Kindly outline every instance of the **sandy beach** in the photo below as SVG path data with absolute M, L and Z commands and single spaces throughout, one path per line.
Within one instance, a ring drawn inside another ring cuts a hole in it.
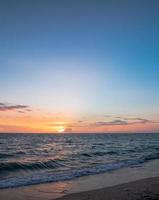
M 103 188 L 101 189 L 88 191 L 70 194 L 59 198 L 56 198 L 56 200 L 158 200 L 159 198 L 159 177 L 155 177 L 157 178 L 149 178 L 122 184 L 120 184 L 115 186 Z M 8 200 L 12 199 L 33 200 L 42 199 L 37 196 L 36 197 L 33 195 L 28 193 L 26 196 L 13 196 L 12 193 L 8 193 L 7 196 L 3 195 L 7 193 L 0 192 L 0 199 L 3 200 Z M 47 192 L 43 198 L 43 200 L 47 199 L 52 200 L 52 195 L 48 195 L 49 191 L 47 195 Z
M 156 178 L 152 178 L 144 179 L 137 181 L 132 182 L 115 186 L 102 189 L 84 192 L 72 194 L 68 195 L 58 199 L 59 200 L 158 200 L 159 198 L 159 179 L 157 176 Z

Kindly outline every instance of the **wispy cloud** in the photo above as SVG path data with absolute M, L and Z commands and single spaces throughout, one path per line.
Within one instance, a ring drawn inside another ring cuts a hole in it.
M 108 118 L 112 117 L 112 115 L 105 114 L 104 117 Z
M 137 121 L 144 122 L 149 121 L 149 122 L 153 120 L 150 120 L 138 117 L 126 117 L 122 116 L 108 115 L 104 115 L 104 117 L 109 118 L 109 117 L 115 119 L 117 122 L 118 120 L 116 119 L 119 119 L 119 121 L 125 121 L 123 120 L 130 121 Z
M 130 125 L 139 124 L 154 123 L 159 123 L 148 119 L 140 118 L 125 118 L 123 119 L 117 119 L 110 121 L 104 122 L 106 121 L 99 121 L 92 124 L 90 125 L 95 126 L 110 126 L 125 125 Z
M 84 123 L 82 122 L 84 121 L 81 120 L 77 121 L 77 123 Z
M 64 132 L 70 132 L 68 133 L 72 132 L 72 128 L 70 127 L 66 127 L 68 128 L 65 128 Z
M 92 124 L 92 125 L 97 126 L 104 126 L 117 125 L 127 125 L 128 122 L 124 120 L 114 120 L 106 122 L 103 121 L 99 121 Z
M 0 112 L 13 111 L 17 111 L 21 113 L 28 112 L 32 111 L 28 105 L 24 105 L 16 104 L 16 105 L 5 103 L 0 102 Z

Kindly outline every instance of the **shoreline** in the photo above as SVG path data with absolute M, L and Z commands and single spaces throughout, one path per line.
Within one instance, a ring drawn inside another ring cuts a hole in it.
M 88 191 L 77 193 L 70 194 L 60 198 L 55 199 L 58 200 L 124 200 L 158 200 L 159 198 L 159 177 L 155 177 L 157 178 L 148 178 L 135 181 L 127 183 L 121 184 L 114 186 L 96 190 Z
M 105 173 L 101 174 L 87 176 L 78 178 L 73 180 L 53 183 L 48 183 L 36 185 L 26 186 L 15 188 L 1 189 L 0 192 L 0 199 L 3 200 L 49 200 L 61 198 L 61 200 L 69 195 L 77 194 L 89 191 L 89 193 L 98 190 L 102 190 L 102 188 L 104 188 L 103 190 L 110 187 L 116 187 L 117 185 L 126 184 L 131 182 L 145 179 L 150 178 L 154 178 L 159 177 L 159 160 L 154 160 L 149 162 L 148 162 L 143 165 L 134 167 L 132 168 L 124 168 L 110 172 Z M 159 187 L 158 190 L 159 192 Z

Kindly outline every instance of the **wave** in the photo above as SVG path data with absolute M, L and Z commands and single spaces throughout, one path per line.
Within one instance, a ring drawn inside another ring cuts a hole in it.
M 143 157 L 143 161 L 145 162 L 157 159 L 159 159 L 159 152 L 155 152 L 157 153 L 147 155 Z
M 31 185 L 45 183 L 62 181 L 76 179 L 74 178 L 85 176 L 103 173 L 107 172 L 112 171 L 126 167 L 130 167 L 137 166 L 142 163 L 150 161 L 150 160 L 159 159 L 159 153 L 155 153 L 157 154 L 150 154 L 136 160 L 131 159 L 119 162 L 110 163 L 108 164 L 99 164 L 95 166 L 78 169 L 69 169 L 56 172 L 54 171 L 43 171 L 39 173 L 37 171 L 33 174 L 25 177 L 17 177 L 1 180 L 0 181 L 0 189 L 17 187 Z M 60 164 L 59 163 L 53 162 L 52 164 L 48 164 L 48 163 L 44 165 L 44 162 L 42 166 L 46 166 L 58 167 L 56 166 Z M 36 164 L 31 166 L 41 166 L 41 164 L 36 163 Z
M 114 151 L 105 151 L 107 152 L 101 151 L 95 151 L 97 152 L 88 153 L 84 153 L 80 154 L 80 155 L 88 157 L 99 156 L 112 155 L 118 155 L 118 152 Z
M 22 162 L 1 162 L 0 165 L 0 173 L 5 171 L 9 171 L 26 170 L 36 170 L 45 169 L 47 168 L 52 169 L 57 168 L 62 166 L 72 168 L 71 166 L 67 166 L 61 162 L 65 162 L 66 161 L 70 158 L 68 158 L 63 160 L 57 159 L 51 160 L 44 162 L 32 162 L 28 163 Z M 83 157 L 89 157 L 100 156 L 116 154 L 118 153 L 114 151 L 103 152 L 101 151 L 96 151 L 98 152 L 87 153 L 75 154 L 71 155 L 76 158 Z M 14 156 L 14 154 L 0 154 L 1 159 L 2 158 Z M 18 152 L 20 154 L 24 152 Z
M 8 158 L 13 156 L 13 154 L 1 153 L 0 154 L 0 159 L 4 158 Z
M 59 162 L 61 160 L 50 160 L 46 162 L 42 162 L 28 163 L 14 162 L 10 162 L 0 163 L 0 172 L 9 171 L 26 170 L 33 170 L 48 169 L 46 168 L 52 169 L 57 168 L 62 166 L 66 166 L 65 167 L 67 166 Z
M 75 178 L 89 175 L 98 174 L 104 172 L 115 170 L 120 168 L 124 166 L 124 163 L 112 163 L 114 164 L 99 165 L 94 167 L 81 169 L 73 170 L 67 170 L 60 172 L 46 172 L 46 171 L 42 173 L 33 173 L 35 174 L 30 176 L 24 177 L 16 177 L 5 180 L 0 180 L 0 189 L 17 187 L 31 185 L 43 183 L 56 182 L 60 181 L 71 180 Z
M 98 156 L 111 155 L 116 154 L 117 156 L 118 152 L 114 151 L 110 151 L 106 152 L 102 151 L 98 151 L 91 154 L 94 154 L 92 155 Z

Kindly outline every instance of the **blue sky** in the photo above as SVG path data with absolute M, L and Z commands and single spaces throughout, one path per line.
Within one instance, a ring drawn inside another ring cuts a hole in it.
M 53 112 L 65 113 L 69 111 L 79 116 L 112 114 L 121 115 L 143 116 L 147 118 L 151 118 L 158 119 L 159 110 L 158 106 L 159 98 L 159 41 L 158 37 L 159 33 L 159 3 L 157 0 L 147 1 L 122 1 L 113 0 L 105 1 L 99 0 L 93 1 L 34 1 L 0 1 L 0 68 L 0 80 L 1 102 L 5 102 L 13 104 L 23 104 Z

